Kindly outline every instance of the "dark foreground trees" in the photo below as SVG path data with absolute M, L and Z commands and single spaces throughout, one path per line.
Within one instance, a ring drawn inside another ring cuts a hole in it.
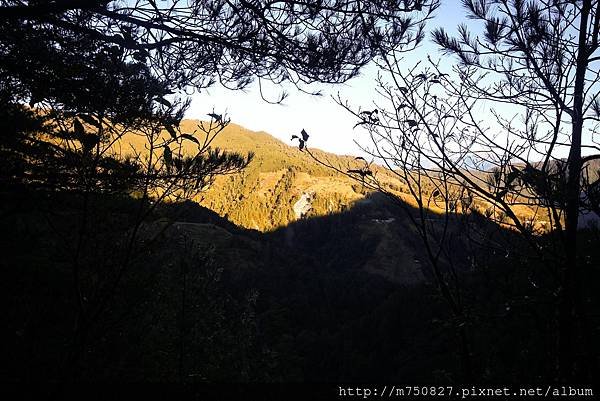
M 413 0 L 404 2 L 349 1 L 343 0 L 320 2 L 287 1 L 275 2 L 251 1 L 107 1 L 58 1 L 48 2 L 3 0 L 0 9 L 2 21 L 24 21 L 35 26 L 50 26 L 124 48 L 137 57 L 149 57 L 156 72 L 180 88 L 191 83 L 196 86 L 205 86 L 217 81 L 239 88 L 245 86 L 254 78 L 264 78 L 278 82 L 342 82 L 353 76 L 383 48 L 392 48 L 411 44 L 419 28 L 420 18 L 411 17 L 411 12 L 428 13 L 436 1 Z
M 42 267 L 53 269 L 65 292 L 55 308 L 63 308 L 68 327 L 59 327 L 52 335 L 66 340 L 53 343 L 61 360 L 50 360 L 46 366 L 57 379 L 77 379 L 91 343 L 102 342 L 117 309 L 122 320 L 133 308 L 117 308 L 124 282 L 131 284 L 131 270 L 147 267 L 157 242 L 173 221 L 155 232 L 151 223 L 162 202 L 191 198 L 204 189 L 215 175 L 239 171 L 251 161 L 251 155 L 228 154 L 211 147 L 212 140 L 228 123 L 227 117 L 215 112 L 193 132 L 180 132 L 178 127 L 187 106 L 186 90 L 208 86 L 217 82 L 240 90 L 254 79 L 301 84 L 317 81 L 338 83 L 357 75 L 359 69 L 384 49 L 407 47 L 423 34 L 420 23 L 438 3 L 418 0 L 399 3 L 368 1 L 295 2 L 221 1 L 19 1 L 5 0 L 0 3 L 0 186 L 7 201 L 1 215 L 4 222 L 21 222 L 28 235 L 52 239 L 41 250 Z M 35 321 L 44 317 L 43 307 L 37 304 L 30 316 L 17 316 L 17 326 L 40 327 Z M 34 277 L 35 263 L 24 266 L 23 277 Z M 37 199 L 47 193 L 48 202 L 19 202 L 19 199 Z M 32 221 L 15 218 L 23 214 L 37 217 Z
M 479 22 L 475 34 L 466 23 L 458 27 L 458 38 L 440 29 L 433 31 L 433 39 L 445 53 L 455 56 L 458 63 L 451 68 L 431 59 L 408 69 L 392 54 L 381 59 L 376 106 L 354 111 L 361 125 L 367 128 L 371 141 L 364 148 L 404 179 L 420 209 L 433 208 L 460 216 L 477 213 L 520 234 L 530 248 L 521 257 L 528 272 L 533 300 L 526 301 L 532 305 L 545 303 L 554 305 L 556 375 L 564 380 L 579 378 L 589 380 L 598 369 L 598 356 L 593 345 L 595 313 L 593 307 L 598 286 L 594 281 L 598 263 L 584 251 L 586 243 L 594 238 L 581 217 L 598 208 L 598 141 L 600 70 L 600 2 L 591 0 L 570 2 L 542 1 L 463 1 L 469 19 Z M 454 304 L 457 297 L 447 291 L 456 287 L 452 269 L 436 278 L 449 303 Z M 465 232 L 470 238 L 487 246 L 494 246 L 509 257 L 511 245 L 493 242 L 490 237 Z M 432 244 L 440 247 L 439 230 L 423 221 L 417 222 Z M 440 256 L 447 259 L 452 252 L 442 246 L 430 258 L 434 267 Z

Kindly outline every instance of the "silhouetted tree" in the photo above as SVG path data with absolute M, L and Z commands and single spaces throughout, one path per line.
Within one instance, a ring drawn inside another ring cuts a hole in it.
M 427 10 L 432 2 L 420 0 L 397 2 L 358 1 L 336 0 L 320 2 L 290 1 L 277 2 L 251 1 L 184 1 L 162 2 L 142 0 L 134 1 L 56 1 L 48 2 L 3 0 L 0 9 L 2 21 L 24 21 L 36 27 L 49 25 L 74 34 L 82 34 L 99 41 L 126 49 L 132 57 L 149 58 L 153 70 L 179 88 L 192 84 L 200 87 L 210 85 L 216 80 L 236 88 L 244 87 L 255 77 L 280 82 L 342 82 L 357 74 L 359 69 L 385 48 L 409 45 L 419 32 L 412 31 L 419 24 L 410 17 L 409 12 Z
M 412 196 L 421 208 L 435 205 L 446 213 L 455 212 L 466 214 L 477 211 L 504 227 L 510 227 L 520 234 L 551 278 L 545 292 L 557 305 L 557 375 L 564 379 L 591 377 L 597 356 L 591 355 L 591 299 L 595 283 L 590 282 L 591 267 L 578 252 L 580 234 L 579 213 L 593 208 L 597 176 L 590 172 L 590 162 L 598 158 L 598 145 L 594 138 L 600 118 L 598 107 L 600 2 L 591 0 L 570 2 L 542 1 L 467 1 L 463 2 L 468 17 L 483 24 L 483 34 L 474 35 L 465 24 L 458 26 L 458 37 L 454 38 L 441 29 L 433 30 L 433 38 L 443 51 L 457 57 L 459 63 L 451 68 L 430 59 L 429 65 L 407 69 L 391 54 L 379 63 L 382 73 L 378 80 L 377 120 L 359 110 L 353 112 L 370 135 L 370 145 L 364 148 L 408 183 Z M 482 101 L 500 107 L 482 115 Z M 342 106 L 353 109 L 340 99 Z
M 174 96 L 184 88 L 209 86 L 217 80 L 234 88 L 243 88 L 255 78 L 276 82 L 291 81 L 297 85 L 307 82 L 342 82 L 356 75 L 359 69 L 384 49 L 405 47 L 422 38 L 421 21 L 411 19 L 409 12 L 435 9 L 436 3 L 417 0 L 400 4 L 365 1 L 357 2 L 335 1 L 322 3 L 286 2 L 281 3 L 205 1 L 159 3 L 152 1 L 123 2 L 119 1 L 2 1 L 0 17 L 4 23 L 2 29 L 2 108 L 5 115 L 6 170 L 9 175 L 25 175 L 24 154 L 37 152 L 38 159 L 47 159 L 34 174 L 27 173 L 28 181 L 49 182 L 40 176 L 47 165 L 51 171 L 58 157 L 70 168 L 75 157 L 56 145 L 31 146 L 31 133 L 43 131 L 64 141 L 79 142 L 79 150 L 86 153 L 93 149 L 104 156 L 108 148 L 99 145 L 110 144 L 113 148 L 123 133 L 139 128 L 143 118 L 158 120 L 172 136 L 186 106 L 186 102 L 173 102 Z M 128 160 L 118 181 L 122 185 L 138 167 Z M 121 133 L 111 132 L 102 125 L 109 121 L 113 132 L 118 125 Z

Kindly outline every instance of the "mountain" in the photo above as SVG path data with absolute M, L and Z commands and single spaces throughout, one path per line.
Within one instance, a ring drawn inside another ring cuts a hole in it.
M 253 132 L 232 123 L 214 139 L 213 146 L 227 150 L 245 153 L 251 151 L 255 153 L 255 158 L 241 174 L 218 177 L 208 191 L 198 200 L 200 204 L 218 213 L 237 225 L 261 231 L 270 231 L 286 225 L 303 217 L 322 216 L 328 214 L 341 212 L 358 200 L 364 198 L 365 192 L 360 183 L 317 163 L 308 153 L 300 151 L 297 146 L 290 146 L 264 132 Z M 339 156 L 317 150 L 310 150 L 320 159 L 326 160 L 344 169 L 362 167 L 364 163 L 349 156 Z M 182 132 L 193 127 L 196 122 L 184 121 L 182 125 Z
M 304 249 L 305 253 L 326 254 L 325 260 L 339 259 L 338 253 L 348 255 L 357 254 L 351 249 L 362 246 L 361 257 L 347 262 L 355 268 L 404 284 L 412 284 L 424 281 L 419 262 L 422 257 L 416 249 L 418 241 L 414 241 L 415 233 L 402 210 L 380 194 L 370 193 L 359 182 L 318 163 L 306 152 L 300 151 L 297 146 L 290 146 L 264 132 L 253 132 L 235 124 L 230 124 L 214 139 L 213 146 L 226 150 L 244 153 L 251 151 L 255 153 L 255 157 L 248 167 L 240 174 L 218 177 L 208 190 L 196 201 L 239 227 L 270 233 L 290 249 Z M 352 156 L 341 156 L 315 149 L 310 151 L 318 158 L 338 167 L 343 171 L 364 166 L 364 162 Z M 403 184 L 379 167 L 372 167 L 377 171 L 378 177 L 390 187 L 395 183 L 397 189 Z M 182 123 L 181 132 L 191 131 L 197 122 L 188 120 Z M 340 230 L 345 232 L 347 249 L 339 250 Z
M 253 132 L 231 122 L 214 140 L 212 146 L 240 153 L 255 152 L 254 160 L 239 174 L 217 177 L 212 185 L 196 201 L 239 226 L 264 232 L 275 230 L 299 219 L 341 213 L 366 198 L 371 191 L 358 181 L 319 163 L 323 162 L 342 171 L 364 168 L 366 162 L 353 156 L 342 156 L 311 148 L 314 159 L 308 152 L 299 150 L 293 143 L 289 145 L 264 132 Z M 409 206 L 417 206 L 404 180 L 386 168 L 371 163 L 369 168 L 385 190 L 395 195 Z M 514 210 L 523 220 L 530 219 L 540 220 L 538 225 L 541 230 L 543 222 L 533 209 L 524 205 L 515 205 Z M 181 132 L 193 132 L 199 123 L 195 120 L 185 120 L 180 124 Z M 474 206 L 479 213 L 485 214 L 492 205 L 481 199 L 475 199 Z M 427 180 L 421 182 L 423 194 L 427 197 L 436 190 Z M 427 205 L 434 213 L 443 213 L 443 204 L 431 202 Z M 384 220 L 394 216 L 383 216 Z M 307 143 L 310 148 L 310 139 Z
M 290 146 L 266 133 L 251 131 L 230 122 L 211 142 L 211 147 L 244 154 L 253 152 L 255 156 L 251 163 L 241 173 L 216 177 L 207 190 L 194 200 L 235 224 L 243 227 L 265 232 L 275 230 L 303 217 L 321 216 L 346 210 L 355 202 L 363 198 L 367 193 L 361 183 L 318 163 L 306 152 L 300 151 L 297 146 Z M 310 152 L 319 159 L 337 167 L 342 171 L 364 167 L 366 163 L 351 156 L 340 156 L 314 149 Z M 123 141 L 140 154 L 146 152 L 146 140 L 144 136 L 133 133 L 127 135 Z M 370 167 L 377 173 L 380 180 L 391 189 L 400 187 L 400 182 L 380 167 Z M 196 120 L 183 120 L 179 127 L 182 133 L 195 133 L 201 121 Z M 196 145 L 189 141 L 183 141 L 183 152 L 191 155 L 196 152 Z
M 367 161 L 350 156 L 342 156 L 310 148 L 310 138 L 307 143 L 311 153 L 300 150 L 295 144 L 289 145 L 264 132 L 254 132 L 230 122 L 211 142 L 212 147 L 243 154 L 254 152 L 255 158 L 241 173 L 217 176 L 204 192 L 193 200 L 213 211 L 238 226 L 265 232 L 272 231 L 304 218 L 340 213 L 366 198 L 372 192 L 359 181 L 339 172 L 364 169 Z M 407 205 L 416 207 L 415 199 L 411 196 L 409 188 L 401 177 L 388 169 L 374 163 L 368 166 L 379 184 L 387 192 L 393 194 Z M 443 202 L 431 200 L 436 187 L 429 180 L 421 180 L 421 188 L 424 198 L 429 197 L 428 208 L 435 213 L 444 213 Z M 543 231 L 545 223 L 532 208 L 525 205 L 514 205 L 515 213 L 523 220 L 536 220 L 538 228 Z M 202 122 L 196 120 L 183 120 L 180 125 L 181 133 L 195 133 Z M 494 208 L 490 203 L 482 199 L 474 199 L 473 206 L 478 213 L 485 214 Z M 144 152 L 143 137 L 133 135 L 125 139 L 138 151 Z M 194 154 L 196 145 L 191 142 L 183 141 L 184 153 Z

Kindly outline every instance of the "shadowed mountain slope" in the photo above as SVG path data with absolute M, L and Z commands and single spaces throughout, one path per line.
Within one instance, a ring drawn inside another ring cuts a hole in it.
M 417 235 L 410 229 L 405 216 L 386 198 L 374 193 L 341 213 L 304 219 L 267 233 L 241 228 L 194 202 L 163 205 L 143 222 L 133 248 L 133 258 L 105 312 L 91 322 L 77 373 L 82 380 L 217 381 L 284 381 L 368 382 L 391 381 L 450 383 L 461 382 L 456 326 L 465 323 L 451 319 L 448 307 L 429 278 L 431 274 Z M 6 363 L 1 373 L 3 380 L 58 380 L 64 366 L 64 355 L 69 351 L 77 306 L 72 289 L 72 265 L 81 201 L 77 193 L 43 193 L 35 191 L 0 195 L 2 268 L 6 273 L 2 293 L 5 298 Z M 472 317 L 469 324 L 474 377 L 482 382 L 518 379 L 534 382 L 552 377 L 554 348 L 552 319 L 545 318 L 551 311 L 545 297 L 550 288 L 534 274 L 539 267 L 527 264 L 516 252 L 498 255 L 484 249 L 468 251 L 457 245 L 453 252 L 463 290 L 462 297 Z M 86 271 L 81 288 L 91 295 L 96 284 L 110 278 L 127 248 L 131 217 L 138 206 L 136 198 L 91 197 L 89 223 L 93 227 L 79 257 Z M 505 233 L 489 226 L 489 239 Z M 467 256 L 477 258 L 477 270 L 469 267 Z

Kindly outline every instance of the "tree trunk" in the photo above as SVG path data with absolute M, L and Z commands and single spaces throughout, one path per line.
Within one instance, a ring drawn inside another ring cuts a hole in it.
M 575 297 L 577 297 L 577 290 L 580 272 L 577 263 L 578 224 L 581 188 L 580 175 L 582 167 L 581 147 L 582 143 L 584 90 L 586 72 L 589 58 L 586 39 L 588 20 L 591 8 L 591 0 L 585 0 L 582 5 L 579 29 L 577 64 L 574 89 L 573 106 L 571 117 L 572 121 L 572 132 L 571 145 L 568 160 L 568 176 L 566 186 L 565 230 L 565 258 L 561 276 L 562 280 L 562 289 L 559 308 L 558 325 L 558 367 L 560 378 L 565 381 L 572 380 L 574 376 L 576 353 L 575 346 L 579 339 L 577 333 L 578 324 Z

